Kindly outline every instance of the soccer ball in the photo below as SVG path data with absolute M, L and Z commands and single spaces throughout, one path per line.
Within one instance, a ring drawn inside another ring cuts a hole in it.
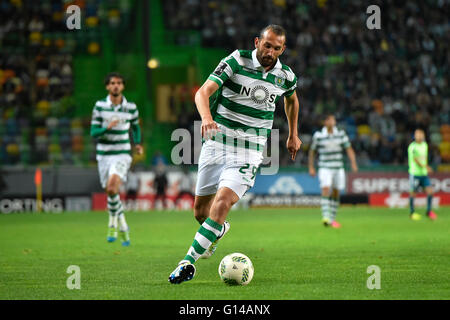
M 245 255 L 241 253 L 233 253 L 224 257 L 220 263 L 218 271 L 220 277 L 223 282 L 229 285 L 245 285 L 249 284 L 253 277 L 254 273 L 254 268 L 252 263 L 250 259 Z

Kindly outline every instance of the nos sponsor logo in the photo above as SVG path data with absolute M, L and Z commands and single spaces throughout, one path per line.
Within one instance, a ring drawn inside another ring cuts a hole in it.
M 272 103 L 274 102 L 276 98 L 276 94 L 270 94 L 269 90 L 265 87 L 261 85 L 257 85 L 256 87 L 250 88 L 243 86 L 242 87 L 240 93 L 240 94 L 251 98 L 253 102 L 257 103 L 258 104 L 262 104 L 268 102 L 268 103 Z

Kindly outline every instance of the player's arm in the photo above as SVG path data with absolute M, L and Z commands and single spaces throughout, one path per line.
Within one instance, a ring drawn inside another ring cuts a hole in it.
M 308 154 L 308 163 L 309 173 L 311 176 L 315 176 L 316 175 L 316 171 L 314 166 L 315 156 L 315 151 L 314 149 L 310 147 Z
M 103 120 L 101 116 L 99 111 L 94 107 L 93 113 L 92 115 L 91 124 L 90 135 L 95 138 L 97 138 L 101 136 L 107 132 L 107 131 L 112 129 L 114 126 L 118 124 L 119 120 L 115 120 L 110 122 L 107 127 L 102 127 L 102 122 Z
M 296 155 L 297 151 L 299 150 L 302 143 L 298 136 L 298 122 L 299 106 L 299 102 L 295 91 L 290 95 L 284 97 L 285 111 L 288 122 L 289 130 L 289 135 L 287 141 L 287 148 L 291 156 L 291 158 L 294 162 Z
M 101 136 L 106 133 L 107 128 L 104 128 L 98 125 L 93 125 L 91 124 L 90 134 L 93 138 L 97 138 Z
M 312 138 L 312 141 L 309 147 L 308 158 L 308 163 L 309 173 L 311 176 L 315 176 L 316 174 L 315 166 L 314 165 L 315 161 L 315 157 L 317 146 L 317 137 L 316 133 L 315 133 Z
M 202 137 L 208 139 L 215 135 L 219 129 L 217 125 L 214 121 L 210 110 L 209 99 L 240 67 L 238 61 L 240 54 L 236 49 L 233 53 L 221 60 L 215 70 L 210 74 L 208 78 L 202 86 L 197 92 L 195 96 L 195 103 L 202 120 L 201 131 Z
M 142 142 L 141 133 L 141 129 L 139 123 L 135 124 L 132 124 L 131 128 L 132 134 L 133 139 L 135 146 L 134 146 L 136 150 L 139 155 L 143 154 L 143 147 L 141 143 Z
M 419 159 L 419 157 L 414 157 L 413 159 L 416 164 L 423 168 L 427 167 L 426 165 L 422 163 Z
M 424 168 L 427 166 L 425 165 L 420 161 L 419 156 L 413 144 L 411 144 L 408 149 L 408 157 L 412 159 L 419 167 Z
M 134 117 L 131 121 L 131 131 L 135 148 L 138 155 L 144 154 L 143 153 L 142 139 L 141 130 L 139 122 L 139 113 L 137 109 L 136 110 Z
M 214 136 L 216 131 L 218 131 L 218 126 L 213 120 L 212 115 L 210 110 L 209 99 L 219 88 L 219 85 L 214 81 L 208 79 L 196 93 L 195 96 L 195 101 L 197 109 L 200 115 L 202 121 L 201 130 L 202 137 L 208 139 L 213 136 Z
M 418 156 L 413 156 L 413 159 L 416 164 L 420 167 L 422 168 L 426 168 L 427 166 L 427 165 L 422 163 L 422 161 L 420 161 Z
M 429 165 L 422 163 L 419 159 L 419 157 L 413 157 L 414 162 L 418 165 L 423 168 L 426 168 L 428 173 L 432 173 L 433 171 L 433 170 Z
M 357 172 L 358 170 L 358 168 L 356 160 L 356 156 L 353 148 L 351 146 L 346 148 L 346 152 L 351 164 L 351 167 L 353 172 Z

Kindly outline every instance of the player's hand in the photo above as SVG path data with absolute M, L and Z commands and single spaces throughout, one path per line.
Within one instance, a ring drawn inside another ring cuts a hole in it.
M 144 150 L 143 151 L 143 146 L 139 144 L 135 145 L 135 148 L 136 152 L 138 155 L 142 155 Z
M 291 156 L 291 160 L 294 161 L 298 150 L 299 150 L 302 143 L 302 141 L 297 137 L 299 136 L 289 136 L 287 140 L 287 148 Z
M 206 140 L 210 139 L 215 136 L 218 131 L 220 131 L 217 125 L 218 124 L 211 119 L 213 118 L 202 119 L 201 132 L 201 134 L 204 139 Z
M 107 129 L 109 130 L 116 126 L 119 122 L 119 119 L 114 119 L 116 120 L 112 120 L 108 125 Z
M 314 177 L 316 175 L 316 171 L 314 167 L 311 168 L 310 166 L 309 170 L 309 174 Z
M 433 173 L 433 171 L 432 167 L 428 166 L 427 165 L 427 170 L 428 174 Z
M 351 166 L 353 172 L 358 172 L 358 167 L 356 163 L 352 163 Z

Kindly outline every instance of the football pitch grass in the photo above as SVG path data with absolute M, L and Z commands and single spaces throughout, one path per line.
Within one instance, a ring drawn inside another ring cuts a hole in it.
M 366 207 L 341 207 L 337 220 L 342 224 L 341 230 L 322 227 L 319 208 L 261 209 L 236 210 L 229 213 L 230 231 L 219 244 L 217 251 L 209 260 L 200 260 L 196 263 L 197 271 L 194 280 L 177 285 L 170 285 L 167 278 L 187 251 L 199 226 L 189 211 L 166 211 L 130 212 L 127 216 L 132 243 L 130 247 L 122 247 L 119 239 L 114 243 L 106 243 L 107 212 L 94 212 L 51 214 L 18 214 L 0 215 L 0 299 L 86 299 L 227 300 L 267 299 L 271 300 L 334 299 L 450 299 L 450 207 L 437 210 L 439 216 L 436 221 L 410 221 L 406 209 L 378 209 Z M 228 286 L 221 282 L 218 275 L 218 265 L 225 254 L 240 252 L 249 256 L 255 267 L 255 276 L 248 286 Z M 367 285 L 368 275 L 367 267 L 377 265 L 381 271 L 381 289 L 368 290 Z M 80 267 L 80 289 L 69 290 L 65 284 L 70 274 L 66 271 L 72 264 Z

